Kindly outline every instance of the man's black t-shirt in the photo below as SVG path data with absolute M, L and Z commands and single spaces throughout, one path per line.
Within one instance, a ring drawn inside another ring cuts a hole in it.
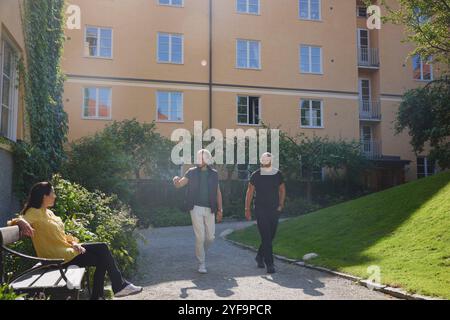
M 255 188 L 256 195 L 255 196 L 255 209 L 276 209 L 279 205 L 279 186 L 284 183 L 284 179 L 281 171 L 277 170 L 275 174 L 265 175 L 267 174 L 261 174 L 261 169 L 259 169 L 251 175 L 250 182 Z

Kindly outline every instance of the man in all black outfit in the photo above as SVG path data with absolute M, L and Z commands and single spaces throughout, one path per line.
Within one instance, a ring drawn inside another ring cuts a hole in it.
M 251 205 L 254 193 L 256 191 L 254 211 L 255 211 L 258 229 L 261 237 L 261 242 L 256 259 L 255 259 L 259 268 L 267 267 L 267 273 L 275 273 L 272 244 L 277 230 L 279 217 L 284 207 L 286 191 L 283 175 L 279 170 L 272 167 L 272 155 L 269 153 L 264 153 L 261 158 L 261 168 L 254 172 L 251 176 L 246 195 L 245 210 L 245 215 L 247 220 L 251 221 Z

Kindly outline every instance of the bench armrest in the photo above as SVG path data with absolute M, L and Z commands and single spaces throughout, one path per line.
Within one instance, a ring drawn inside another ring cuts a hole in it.
M 9 253 L 20 257 L 25 259 L 37 262 L 41 262 L 43 264 L 62 264 L 64 263 L 64 259 L 53 259 L 39 258 L 23 254 L 15 251 L 11 249 L 6 247 L 7 246 L 2 246 L 2 250 L 3 250 Z

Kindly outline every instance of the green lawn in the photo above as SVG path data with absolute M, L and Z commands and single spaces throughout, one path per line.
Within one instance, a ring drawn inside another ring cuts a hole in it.
M 368 278 L 367 267 L 375 264 L 381 268 L 381 279 L 382 283 L 401 288 L 413 293 L 450 299 L 450 173 L 447 172 L 334 206 L 282 223 L 274 243 L 274 253 L 301 260 L 304 254 L 314 252 L 320 255 L 310 263 L 366 278 Z M 233 240 L 255 246 L 259 245 L 259 238 L 255 226 L 236 232 L 228 237 Z

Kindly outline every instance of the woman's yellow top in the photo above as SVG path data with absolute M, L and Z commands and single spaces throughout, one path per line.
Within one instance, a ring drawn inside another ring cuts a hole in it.
M 80 242 L 78 239 L 65 233 L 64 223 L 61 218 L 57 216 L 49 209 L 41 209 L 31 208 L 26 211 L 24 216 L 18 217 L 27 221 L 35 231 L 32 240 L 34 248 L 38 257 L 52 259 L 64 259 L 66 262 L 71 260 L 79 254 L 73 249 L 72 244 Z M 7 224 L 12 225 L 16 225 L 18 219 L 14 219 Z

